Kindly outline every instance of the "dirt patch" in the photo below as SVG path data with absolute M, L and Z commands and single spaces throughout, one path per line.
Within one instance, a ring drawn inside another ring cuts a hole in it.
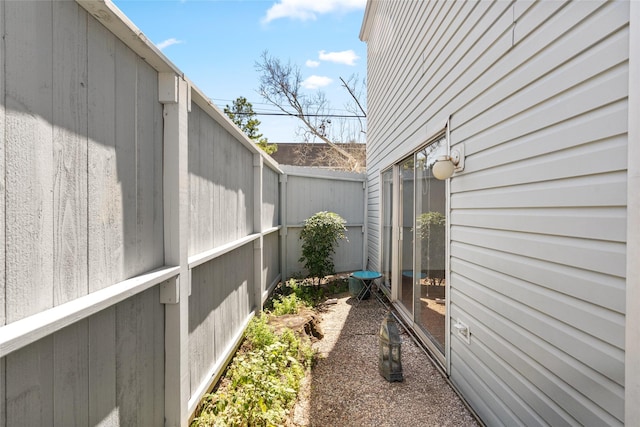
M 269 319 L 269 324 L 273 326 L 278 333 L 286 328 L 291 330 L 300 335 L 307 335 L 313 340 L 319 340 L 323 338 L 324 334 L 322 331 L 320 315 L 311 309 L 304 309 L 295 314 L 286 314 L 288 315 L 275 316 Z

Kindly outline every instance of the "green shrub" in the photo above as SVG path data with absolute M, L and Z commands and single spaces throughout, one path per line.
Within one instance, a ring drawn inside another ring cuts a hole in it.
M 335 247 L 340 239 L 346 239 L 346 221 L 336 213 L 323 211 L 315 214 L 304 221 L 304 225 L 299 238 L 303 240 L 302 249 L 302 255 L 299 260 L 305 267 L 308 271 L 309 275 L 318 279 L 318 283 L 325 276 L 334 272 L 333 254 L 335 253 Z

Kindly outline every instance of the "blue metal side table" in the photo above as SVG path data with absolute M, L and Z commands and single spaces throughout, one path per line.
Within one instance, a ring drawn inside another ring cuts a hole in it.
M 365 270 L 363 271 L 357 271 L 352 273 L 351 276 L 361 281 L 363 285 L 360 291 L 356 297 L 358 303 L 362 301 L 366 295 L 370 292 L 373 282 L 378 279 L 382 277 L 381 273 L 374 271 Z

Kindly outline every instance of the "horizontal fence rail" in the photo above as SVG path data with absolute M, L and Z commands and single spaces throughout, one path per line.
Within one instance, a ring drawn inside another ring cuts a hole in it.
M 89 317 L 124 300 L 175 277 L 178 273 L 179 267 L 165 267 L 121 282 L 104 289 L 92 293 L 9 324 L 0 328 L 0 357 L 3 357 L 65 327 Z

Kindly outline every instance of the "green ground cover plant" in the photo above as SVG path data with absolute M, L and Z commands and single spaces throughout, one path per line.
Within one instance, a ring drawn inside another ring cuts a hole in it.
M 192 423 L 192 427 L 253 426 L 279 426 L 295 401 L 300 383 L 313 362 L 313 352 L 309 342 L 302 339 L 287 328 L 280 334 L 276 334 L 269 326 L 266 315 L 253 319 L 248 328 L 243 350 L 236 355 L 228 368 L 219 388 L 204 397 L 200 413 Z
M 191 427 L 254 426 L 273 426 L 280 425 L 294 403 L 302 380 L 314 362 L 314 354 L 308 337 L 297 335 L 288 328 L 277 334 L 269 323 L 269 317 L 296 313 L 303 308 L 310 308 L 323 297 L 325 291 L 319 287 L 291 280 L 285 284 L 281 285 L 269 303 L 269 310 L 262 315 L 251 320 L 246 330 L 244 342 L 226 371 L 216 390 L 202 399 L 200 411 L 192 423 Z

